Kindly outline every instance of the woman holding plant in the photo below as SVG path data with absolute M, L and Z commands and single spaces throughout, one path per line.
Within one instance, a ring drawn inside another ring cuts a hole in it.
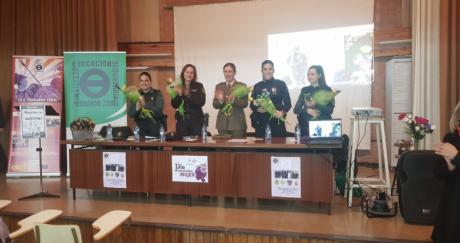
M 197 81 L 197 76 L 196 67 L 191 64 L 187 64 L 182 68 L 179 83 L 174 85 L 174 92 L 169 92 L 171 96 L 171 104 L 176 110 L 176 133 L 180 136 L 199 136 L 204 122 L 204 116 L 202 108 L 205 103 L 205 91 L 203 85 Z
M 246 136 L 246 130 L 247 128 L 244 110 L 248 105 L 248 97 L 249 89 L 246 84 L 235 80 L 236 68 L 233 63 L 228 63 L 224 65 L 223 70 L 224 76 L 226 81 L 216 85 L 215 89 L 215 93 L 213 101 L 213 107 L 219 110 L 216 123 L 216 127 L 220 135 L 228 135 L 239 138 Z
M 285 118 L 287 113 L 291 108 L 291 102 L 289 92 L 285 83 L 285 82 L 274 78 L 274 66 L 273 62 L 269 60 L 265 60 L 261 65 L 261 69 L 263 80 L 255 84 L 251 97 L 251 103 L 250 107 L 253 112 L 251 115 L 251 123 L 255 130 L 256 137 L 264 137 L 267 126 L 269 126 L 272 134 L 275 137 L 285 137 L 286 135 Z
M 158 90 L 152 87 L 151 75 L 147 72 L 142 72 L 139 76 L 139 90 L 128 91 L 131 87 L 126 88 L 124 89 L 127 94 L 128 100 L 128 107 L 127 112 L 130 117 L 134 118 L 135 121 L 140 130 L 140 136 L 158 136 L 159 134 L 160 125 L 163 119 L 163 112 L 164 102 L 162 93 Z
M 334 91 L 326 84 L 324 71 L 321 65 L 313 65 L 308 70 L 308 80 L 310 85 L 302 88 L 298 99 L 294 108 L 294 113 L 297 114 L 298 121 L 302 136 L 308 136 L 308 122 L 311 120 L 326 120 L 331 118 L 335 105 L 335 96 L 338 92 Z

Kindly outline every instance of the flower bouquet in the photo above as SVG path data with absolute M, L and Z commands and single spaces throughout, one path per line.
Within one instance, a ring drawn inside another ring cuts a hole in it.
M 71 129 L 73 139 L 78 140 L 82 140 L 91 139 L 93 136 L 93 132 L 95 127 L 95 123 L 94 122 L 91 118 L 87 117 L 79 117 L 71 122 L 70 127 L 70 131 Z
M 139 100 L 141 96 L 140 92 L 139 94 L 138 88 L 134 86 L 130 86 L 126 87 L 127 86 L 119 87 L 117 84 L 117 88 L 122 91 L 122 92 L 125 96 L 131 103 L 136 104 Z M 143 107 L 141 107 L 140 110 L 140 117 L 142 118 L 146 118 L 154 120 L 153 117 L 153 111 L 150 110 Z
M 304 95 L 306 96 L 304 97 L 305 101 L 314 101 L 318 107 L 325 107 L 329 105 L 333 102 L 336 95 L 340 93 L 340 91 L 338 90 L 334 90 L 330 91 L 322 89 L 317 91 L 312 94 L 309 93 Z M 318 110 L 318 115 L 312 118 L 316 119 L 320 114 Z
M 274 104 L 270 98 L 270 96 L 268 92 L 262 92 L 262 93 L 258 95 L 256 99 L 254 99 L 254 105 L 263 109 L 270 115 L 270 120 L 275 117 L 276 111 L 277 111 L 275 106 Z M 279 119 L 278 117 L 278 121 L 286 122 L 285 118 L 284 117 L 280 117 Z
M 251 91 L 252 88 L 251 87 L 247 87 L 244 85 L 236 85 L 232 90 L 232 94 L 235 98 L 242 99 L 248 96 L 248 95 Z M 223 112 L 225 116 L 229 116 L 232 114 L 233 110 L 233 104 L 230 102 L 226 102 L 226 103 L 222 109 L 221 110 L 222 114 Z
M 431 124 L 429 120 L 423 117 L 417 117 L 419 116 L 412 117 L 412 115 L 404 113 L 400 113 L 398 119 L 404 122 L 404 132 L 410 136 L 412 138 L 414 146 L 414 149 L 419 149 L 419 142 L 425 138 L 426 134 L 430 134 L 434 131 L 435 127 L 435 126 Z
M 175 88 L 178 87 L 182 87 L 182 83 L 179 81 L 175 81 L 170 78 L 165 82 L 167 82 L 166 91 L 170 96 L 173 100 L 178 94 Z M 184 102 L 183 100 L 178 109 L 178 111 L 180 115 L 184 120 L 185 117 L 185 111 Z

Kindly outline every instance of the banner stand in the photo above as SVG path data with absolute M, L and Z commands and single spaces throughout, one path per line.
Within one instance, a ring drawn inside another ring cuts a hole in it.
M 19 198 L 18 200 L 22 200 L 38 198 L 44 197 L 49 198 L 59 198 L 60 196 L 48 193 L 47 190 L 45 193 L 43 184 L 42 159 L 42 149 L 43 151 L 41 144 L 41 138 L 39 135 L 39 146 L 36 150 L 39 154 L 40 178 L 40 182 L 41 192 L 27 196 Z

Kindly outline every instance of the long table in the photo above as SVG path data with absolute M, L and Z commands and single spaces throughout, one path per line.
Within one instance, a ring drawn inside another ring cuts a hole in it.
M 126 153 L 126 188 L 118 190 L 130 192 L 141 192 L 171 194 L 216 196 L 267 199 L 281 199 L 294 200 L 290 198 L 273 197 L 271 193 L 271 156 L 290 157 L 299 157 L 301 162 L 301 197 L 295 199 L 303 202 L 324 203 L 330 207 L 334 193 L 334 177 L 332 161 L 332 152 L 342 147 L 338 145 L 329 145 L 325 144 L 309 145 L 296 143 L 293 138 L 274 138 L 269 142 L 249 137 L 246 141 L 230 140 L 214 140 L 209 137 L 206 141 L 198 140 L 193 142 L 179 141 L 122 141 L 100 140 L 64 140 L 60 143 L 72 145 L 69 154 L 70 185 L 73 190 L 73 197 L 75 201 L 75 189 L 106 189 L 103 185 L 103 152 L 121 151 Z M 172 182 L 172 159 L 173 155 L 208 156 L 208 183 L 199 183 Z

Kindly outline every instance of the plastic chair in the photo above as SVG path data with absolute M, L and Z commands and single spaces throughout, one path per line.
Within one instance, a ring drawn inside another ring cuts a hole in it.
M 9 237 L 13 240 L 33 230 L 33 229 L 36 224 L 41 224 L 49 222 L 55 219 L 61 215 L 63 211 L 59 210 L 49 209 L 48 210 L 44 210 L 34 214 L 26 218 L 19 221 L 18 224 L 20 227 L 19 229 L 11 233 L 10 233 Z
M 82 243 L 82 238 L 79 226 L 77 225 L 57 225 L 41 224 L 37 224 L 34 228 L 35 239 L 37 243 Z

